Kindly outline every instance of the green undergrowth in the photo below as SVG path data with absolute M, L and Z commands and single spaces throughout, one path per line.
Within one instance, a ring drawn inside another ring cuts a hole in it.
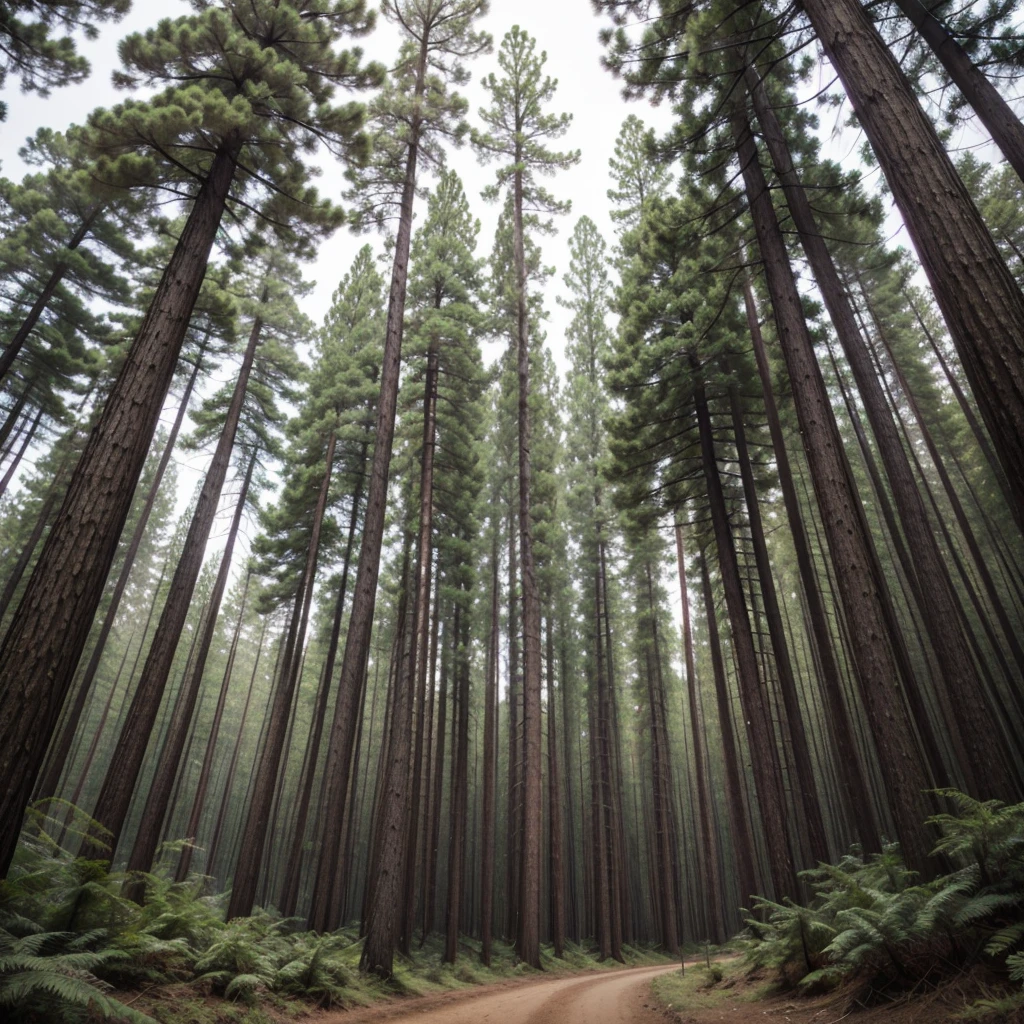
M 804 906 L 788 899 L 780 903 L 758 898 L 747 921 L 745 965 L 748 970 L 768 970 L 778 987 L 812 995 L 844 987 L 852 1004 L 867 1007 L 906 997 L 906 992 L 929 992 L 968 972 L 981 973 L 994 984 L 992 998 L 980 999 L 967 1009 L 967 1019 L 998 1019 L 999 1008 L 1024 1009 L 1024 840 L 1024 804 L 1008 806 L 998 801 L 978 801 L 951 789 L 937 792 L 953 809 L 928 820 L 939 833 L 933 853 L 952 869 L 927 883 L 905 868 L 895 844 L 867 857 L 855 851 L 837 863 L 802 872 L 814 896 Z
M 397 996 L 428 995 L 540 973 L 519 962 L 512 947 L 495 942 L 489 968 L 480 962 L 480 942 L 463 937 L 457 964 L 442 964 L 443 942 L 430 935 L 411 958 L 396 957 L 394 977 L 387 983 L 358 971 L 362 945 L 356 927 L 324 935 L 306 932 L 301 918 L 284 919 L 271 911 L 258 910 L 253 916 L 224 923 L 227 894 L 209 895 L 209 879 L 197 876 L 179 884 L 160 874 L 144 874 L 146 896 L 141 906 L 122 895 L 126 875 L 108 871 L 105 863 L 76 858 L 50 837 L 63 831 L 65 813 L 73 815 L 64 846 L 73 846 L 87 830 L 94 834 L 96 825 L 67 806 L 59 808 L 60 822 L 41 809 L 34 812 L 6 880 L 0 883 L 0 1019 L 11 1024 L 81 1024 L 102 1019 L 133 1024 L 270 1024 L 304 1016 L 313 1008 L 347 1008 Z M 617 963 L 597 963 L 597 950 L 568 943 L 562 960 L 549 947 L 542 950 L 542 966 L 549 972 L 615 968 Z M 667 958 L 651 948 L 625 947 L 627 966 L 665 963 Z
M 687 964 L 684 971 L 661 974 L 652 981 L 653 993 L 666 1009 L 678 1011 L 699 1009 L 712 1010 L 728 1002 L 753 1003 L 763 998 L 775 988 L 773 982 L 766 982 L 753 988 L 747 987 L 740 991 L 736 987 L 739 980 L 749 969 L 738 960 L 721 963 L 712 962 L 709 967 L 706 963 Z

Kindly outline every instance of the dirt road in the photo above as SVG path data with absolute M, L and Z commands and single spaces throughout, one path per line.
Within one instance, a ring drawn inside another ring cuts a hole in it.
M 564 977 L 532 983 L 516 983 L 498 990 L 490 988 L 474 993 L 437 997 L 362 1011 L 350 1011 L 321 1019 L 317 1024 L 361 1024 L 382 1021 L 414 1024 L 664 1024 L 664 1016 L 656 1007 L 650 992 L 650 981 L 660 974 L 679 969 L 677 964 L 664 966 L 636 968 L 580 977 Z

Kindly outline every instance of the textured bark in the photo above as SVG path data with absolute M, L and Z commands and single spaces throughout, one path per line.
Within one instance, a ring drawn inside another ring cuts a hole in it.
M 677 523 L 675 527 L 677 562 L 681 594 L 685 679 L 694 757 L 698 810 L 699 853 L 702 863 L 705 888 L 703 895 L 706 911 L 710 941 L 718 945 L 725 937 L 725 925 L 722 915 L 722 885 L 719 866 L 717 837 L 713 812 L 709 773 L 701 727 L 686 571 L 682 525 Z
M 705 612 L 723 751 L 727 792 L 726 797 L 739 894 L 741 905 L 746 904 L 759 890 L 755 871 L 753 842 L 748 819 L 744 811 L 744 790 L 732 720 L 731 704 L 722 654 L 713 594 L 706 557 L 701 554 L 700 561 Z
M 171 792 L 181 764 L 185 743 L 192 733 L 192 723 L 209 653 L 214 637 L 221 604 L 228 583 L 235 544 L 248 497 L 249 488 L 257 460 L 255 452 L 250 458 L 240 492 L 216 579 L 208 601 L 207 615 L 194 661 L 158 760 L 133 847 L 127 863 L 127 871 L 149 872 L 152 868 L 161 827 L 172 805 Z M 127 883 L 125 894 L 141 904 L 145 894 L 144 884 L 137 881 Z
M 21 602 L 0 647 L 0 671 L 5 683 L 0 698 L 0 776 L 6 781 L 0 800 L 0 873 L 5 873 L 14 851 L 21 820 L 83 650 L 173 373 L 235 172 L 237 148 L 223 148 L 217 152 L 124 365 L 74 471 L 68 491 Z
M 194 792 L 191 810 L 185 833 L 188 844 L 182 848 L 175 874 L 175 882 L 182 882 L 187 879 L 190 869 L 217 751 L 221 724 L 231 683 L 247 601 L 251 575 L 250 570 L 246 575 L 240 600 L 239 610 L 217 701 L 207 740 L 203 761 Z
M 447 660 L 442 653 L 437 717 L 431 804 L 432 812 L 428 829 L 428 841 L 425 876 L 424 928 L 433 928 L 437 893 L 437 868 L 440 838 L 441 805 L 442 801 L 444 766 L 447 732 L 448 677 Z M 436 663 L 439 648 L 436 627 L 435 630 L 431 666 L 431 687 L 436 676 Z M 436 599 L 435 618 L 439 618 L 439 595 Z M 447 627 L 440 643 L 447 643 L 449 632 Z
M 184 544 L 143 670 L 140 683 L 134 696 L 93 812 L 93 817 L 111 833 L 113 852 L 117 846 L 160 707 L 182 631 L 186 621 L 229 466 L 243 404 L 262 329 L 262 322 L 258 317 L 253 324 L 220 437 L 197 500 Z
M 533 543 L 530 387 L 530 349 L 525 250 L 523 231 L 523 171 L 516 169 L 513 186 L 517 321 L 518 429 L 520 570 L 522 591 L 523 639 L 523 826 L 521 848 L 518 927 L 516 937 L 516 952 L 520 959 L 535 968 L 540 968 L 541 843 L 543 814 L 542 796 L 541 647 L 541 611 Z
M 521 679 L 520 660 L 518 557 L 517 533 L 515 521 L 515 501 L 511 498 L 510 503 L 508 545 L 508 653 L 509 679 L 507 699 L 508 703 L 508 755 L 507 760 L 506 839 L 506 921 L 504 937 L 507 941 L 514 942 L 518 927 L 522 821 L 522 768 L 520 738 Z
M 288 760 L 282 757 L 292 718 L 291 710 L 304 659 L 304 640 L 310 612 L 323 521 L 326 510 L 337 440 L 333 430 L 327 442 L 324 472 L 313 518 L 307 557 L 298 588 L 302 601 L 296 609 L 299 624 L 291 649 L 291 659 L 286 655 L 274 694 L 267 733 L 259 751 L 253 779 L 253 791 L 241 835 L 241 842 L 226 919 L 251 915 L 270 822 L 270 815 L 281 767 Z
M 861 396 L 891 490 L 906 541 L 910 565 L 908 578 L 936 657 L 939 675 L 933 682 L 950 734 L 961 741 L 957 754 L 970 791 L 979 796 L 980 781 L 991 779 L 1000 791 L 1006 793 L 1006 769 L 993 764 L 988 740 L 998 728 L 987 708 L 975 698 L 980 685 L 967 637 L 962 626 L 961 606 L 929 520 L 927 510 L 857 320 L 850 296 L 839 276 L 789 152 L 785 135 L 756 71 L 748 67 L 745 79 L 794 223 Z
M 1024 296 L 1002 258 L 979 213 L 902 70 L 857 0 L 803 0 L 802 5 L 828 58 L 838 74 L 881 167 L 944 316 L 1018 505 L 1024 505 Z
M 82 712 L 96 676 L 109 635 L 113 625 L 164 476 L 180 431 L 201 365 L 202 357 L 200 352 L 187 383 L 166 443 L 137 522 L 125 552 L 120 572 L 113 588 L 107 609 L 82 679 L 78 682 L 76 692 L 58 740 L 49 756 L 47 767 L 37 788 L 37 795 L 45 797 L 56 793 L 62 771 L 80 722 Z
M 843 451 L 842 442 L 803 314 L 799 293 L 749 126 L 743 120 L 735 126 L 740 163 L 771 297 L 780 343 L 789 372 L 794 403 L 842 599 L 858 681 L 876 744 L 897 832 L 908 866 L 927 875 L 934 869 L 928 856 L 930 843 L 923 823 L 929 812 L 922 793 L 930 787 L 900 689 L 900 674 L 891 646 L 902 642 L 890 633 L 881 581 L 875 575 L 871 552 L 861 516 L 859 500 Z
M 492 946 L 493 900 L 495 844 L 495 809 L 497 754 L 497 721 L 499 638 L 499 549 L 497 524 L 494 524 L 491 557 L 491 595 L 490 624 L 485 684 L 482 801 L 481 913 L 480 917 L 481 937 L 481 960 L 486 966 L 490 965 Z
M 325 817 L 309 924 L 313 930 L 324 931 L 338 927 L 344 892 L 339 890 L 337 867 L 341 851 L 343 812 L 347 795 L 356 722 L 355 710 L 362 692 L 362 679 L 368 662 L 387 502 L 388 482 L 395 428 L 409 260 L 421 125 L 414 121 L 410 132 L 390 290 L 375 431 L 375 442 L 367 496 L 367 504 L 353 599 L 325 770 L 328 780 L 325 803 L 333 811 Z M 420 65 L 414 96 L 421 97 L 425 88 L 426 50 L 420 54 Z
M 764 835 L 776 900 L 786 896 L 795 897 L 800 893 L 786 828 L 787 812 L 781 763 L 767 703 L 767 695 L 759 677 L 756 652 L 722 485 L 716 458 L 712 423 L 703 384 L 697 383 L 694 398 L 708 500 L 731 631 L 733 652 L 736 660 L 741 702 L 746 723 Z M 692 360 L 695 372 L 699 372 L 696 360 Z
M 55 264 L 39 295 L 14 336 L 0 356 L 0 382 L 6 376 L 67 271 L 68 267 L 66 260 L 61 259 Z M 74 251 L 82 243 L 103 206 L 98 204 L 87 213 L 79 227 L 65 247 L 65 251 Z

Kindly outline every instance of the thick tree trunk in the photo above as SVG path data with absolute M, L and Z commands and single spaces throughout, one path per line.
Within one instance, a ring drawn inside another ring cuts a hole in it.
M 241 842 L 226 919 L 249 916 L 252 910 L 267 838 L 271 807 L 277 787 L 283 752 L 291 718 L 291 709 L 304 658 L 304 641 L 311 607 L 323 521 L 327 505 L 337 439 L 333 430 L 328 440 L 322 482 L 314 512 L 307 558 L 299 583 L 300 603 L 296 610 L 299 626 L 291 647 L 291 660 L 286 656 L 274 695 L 267 734 L 259 752 L 253 780 L 253 791 L 241 836 Z
M 248 498 L 248 491 L 258 457 L 252 453 L 241 488 L 215 583 L 208 601 L 207 615 L 193 666 L 183 689 L 183 696 L 175 710 L 167 737 L 163 745 L 127 866 L 128 871 L 149 872 L 152 868 L 161 826 L 171 806 L 170 796 L 179 768 L 185 743 L 192 730 L 192 721 L 203 680 L 207 660 L 213 641 L 222 600 L 228 583 L 235 544 Z M 130 881 L 126 886 L 125 895 L 141 904 L 145 894 L 144 882 Z
M 206 546 L 217 511 L 222 490 L 227 474 L 249 380 L 262 330 L 262 321 L 257 317 L 253 325 L 220 437 L 196 503 L 182 551 L 143 671 L 140 684 L 136 691 L 92 816 L 109 831 L 112 837 L 112 853 L 116 849 L 146 752 L 202 565 Z
M 1024 296 L 1000 254 L 968 192 L 903 73 L 858 0 L 803 0 L 802 5 L 828 58 L 838 74 L 886 178 L 955 343 L 1018 505 L 1024 505 Z
M 107 609 L 82 679 L 78 683 L 76 693 L 58 740 L 49 757 L 47 767 L 37 788 L 37 795 L 44 797 L 56 793 L 62 771 L 80 722 L 82 712 L 96 676 L 109 635 L 113 625 L 164 476 L 180 431 L 200 369 L 203 354 L 201 350 L 198 356 L 179 405 L 173 424 L 144 503 L 125 552 L 120 572 L 113 588 Z
M 741 582 L 737 557 L 716 457 L 712 423 L 703 384 L 697 383 L 694 398 L 708 499 L 729 619 L 743 711 L 747 726 L 755 782 L 776 900 L 785 896 L 798 897 L 799 887 L 786 828 L 787 814 L 782 769 L 765 693 L 759 676 L 748 611 Z M 701 373 L 695 358 L 690 359 L 695 373 Z
M 879 834 L 859 752 L 855 740 L 834 650 L 832 636 L 797 493 L 773 389 L 767 354 L 751 285 L 748 280 L 745 284 L 745 301 L 747 318 L 762 387 L 763 401 L 785 507 L 810 621 L 809 637 L 812 643 L 819 687 L 825 700 L 826 716 L 845 802 L 852 815 L 854 828 L 861 843 L 868 852 L 880 852 Z
M 540 892 L 542 820 L 541 624 L 540 601 L 533 546 L 532 499 L 529 320 L 523 223 L 523 186 L 521 169 L 514 174 L 514 241 L 517 289 L 518 393 L 519 519 L 524 661 L 523 682 L 523 827 L 520 871 L 519 918 L 515 948 L 520 959 L 535 968 L 540 968 Z
M 930 786 L 900 690 L 900 673 L 890 645 L 901 642 L 890 635 L 880 581 L 875 574 L 868 540 L 864 534 L 859 501 L 844 454 L 841 439 L 804 317 L 801 301 L 749 125 L 740 121 L 736 126 L 736 140 L 743 175 L 774 310 L 781 348 L 789 371 L 794 401 L 832 558 L 836 567 L 859 684 L 876 743 L 897 831 L 908 866 L 927 875 L 933 870 L 929 855 L 930 842 L 923 823 L 929 812 L 923 794 Z
M 0 800 L 0 874 L 6 873 L 17 841 L 21 818 L 41 767 L 91 625 L 173 373 L 235 172 L 237 145 L 218 150 L 120 374 L 76 466 L 64 501 L 15 616 L 0 646 L 0 671 L 5 683 L 0 699 L 0 776 L 6 780 Z
M 926 508 L 856 318 L 848 292 L 841 281 L 791 157 L 785 135 L 756 70 L 751 67 L 745 72 L 748 88 L 793 220 L 857 385 L 884 466 L 905 538 L 912 567 L 908 578 L 935 654 L 940 675 L 934 681 L 951 735 L 962 738 L 962 766 L 970 791 L 979 796 L 979 780 L 992 779 L 998 791 L 1008 795 L 1006 767 L 993 763 L 989 741 L 998 728 L 987 708 L 976 699 L 979 682 L 967 638 L 961 625 L 961 607 L 944 559 L 930 525 Z M 948 711 L 954 703 L 958 711 L 953 718 Z

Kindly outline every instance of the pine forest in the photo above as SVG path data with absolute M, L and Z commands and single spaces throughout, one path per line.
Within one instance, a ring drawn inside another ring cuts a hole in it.
M 1008 0 L 173 0 L 0 0 L 0 1019 L 16 1024 L 279 1024 L 284 1021 L 551 1024 L 1024 1021 L 1024 3 Z

